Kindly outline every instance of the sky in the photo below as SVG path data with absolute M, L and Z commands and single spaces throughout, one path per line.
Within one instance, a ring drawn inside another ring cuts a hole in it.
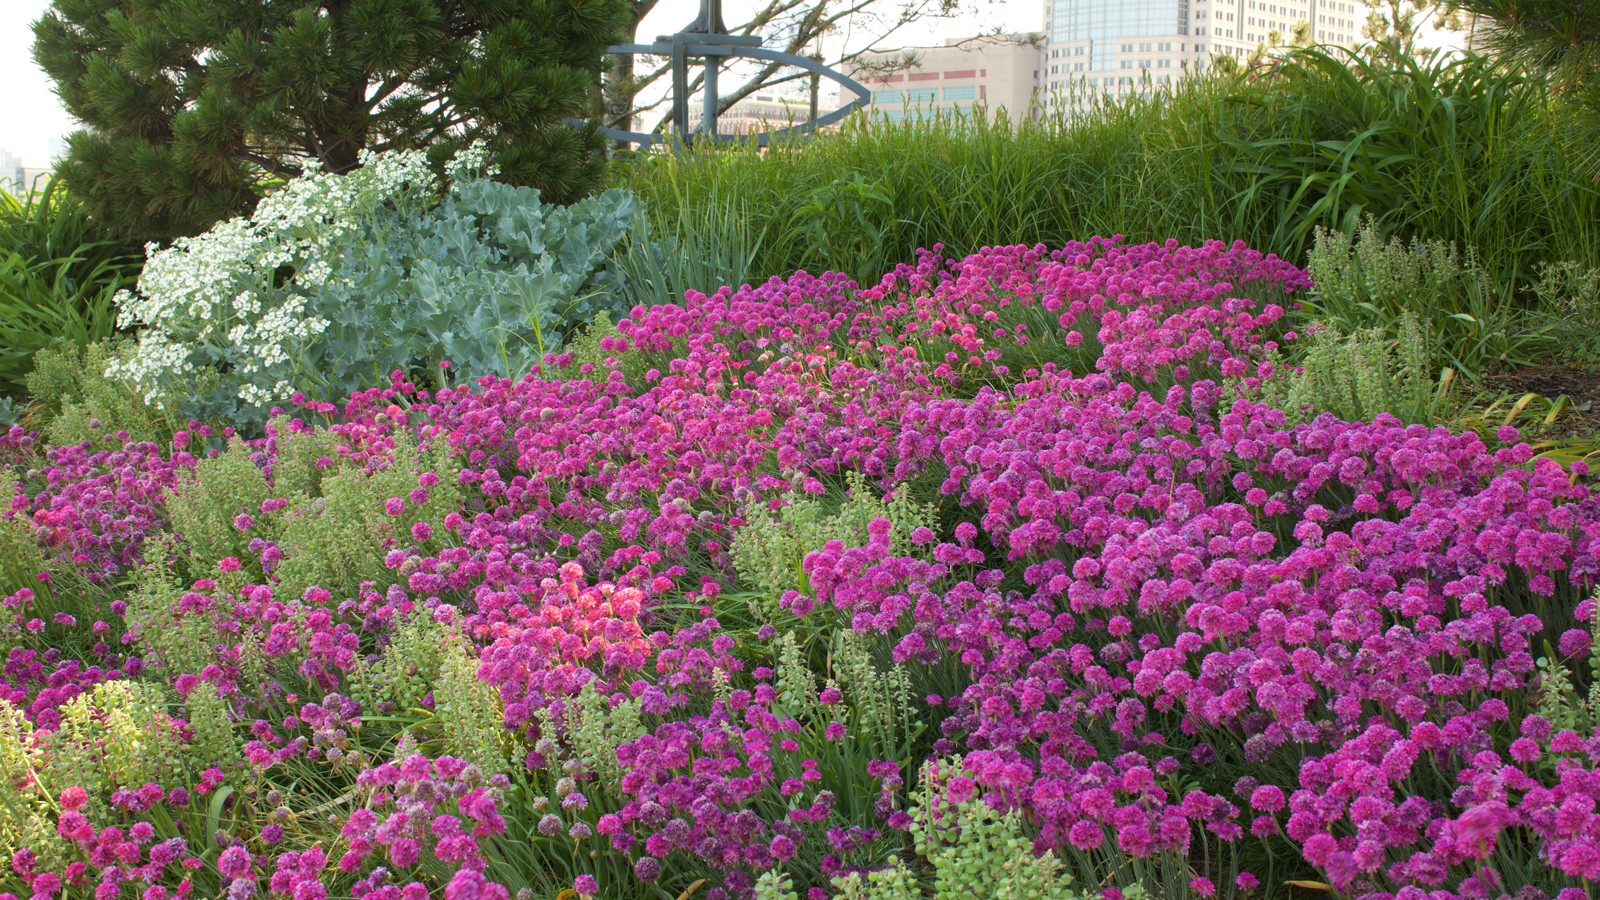
M 0 29 L 0 84 L 6 100 L 5 115 L 0 117 L 0 149 L 20 154 L 26 166 L 48 166 L 53 142 L 65 136 L 77 126 L 61 107 L 49 79 L 32 61 L 32 29 L 21 24 L 36 21 L 50 5 L 50 0 L 0 0 L 8 14 L 6 28 Z M 1042 30 L 1045 0 L 962 0 L 969 12 L 952 19 L 929 18 L 907 26 L 882 45 L 886 48 L 937 45 L 947 37 L 962 37 L 997 30 L 1012 32 Z M 641 39 L 647 43 L 657 35 L 672 32 L 689 23 L 697 13 L 700 0 L 662 0 L 640 28 Z M 742 21 L 760 0 L 724 0 L 724 20 L 730 23 Z M 838 39 L 854 47 L 871 29 L 865 22 L 854 32 L 843 32 Z M 904 0 L 883 0 L 885 10 L 895 9 Z
M 73 119 L 62 109 L 51 82 L 32 60 L 32 25 L 48 8 L 51 0 L 0 0 L 6 12 L 6 27 L 0 30 L 0 87 L 5 98 L 5 115 L 0 117 L 0 149 L 19 154 L 26 166 L 48 166 L 53 139 L 62 138 L 77 127 Z M 1000 27 L 1016 31 L 1041 29 L 1043 18 L 1043 0 L 982 0 L 989 5 L 983 16 L 975 14 L 956 20 L 939 19 L 920 22 L 899 32 L 887 46 L 898 47 L 940 43 L 945 36 L 964 36 Z M 645 42 L 656 35 L 675 31 L 695 19 L 700 0 L 662 0 L 639 31 Z M 759 0 L 724 0 L 724 20 L 732 23 L 745 20 L 739 16 Z M 884 0 L 886 9 L 899 4 L 900 0 Z
M 31 23 L 39 18 L 49 5 L 49 0 L 0 0 L 7 12 L 5 28 L 0 28 L 0 87 L 5 98 L 5 114 L 0 117 L 0 149 L 19 154 L 26 165 L 44 167 L 49 163 L 51 141 L 74 130 L 73 120 L 61 107 L 49 79 L 33 62 Z

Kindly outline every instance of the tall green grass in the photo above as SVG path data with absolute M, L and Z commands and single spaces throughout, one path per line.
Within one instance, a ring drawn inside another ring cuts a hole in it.
M 37 350 L 56 345 L 68 345 L 80 351 L 115 334 L 116 310 L 113 299 L 116 292 L 133 284 L 143 261 L 132 244 L 110 239 L 83 206 L 53 183 L 21 200 L 0 191 L 0 395 L 21 391 Z
M 1543 84 L 1482 57 L 1355 56 L 1338 50 L 1309 48 L 1253 73 L 1213 76 L 1119 102 L 1100 102 L 1073 119 L 1057 116 L 1013 124 L 1002 117 L 944 118 L 896 123 L 859 117 L 807 144 L 776 147 L 762 154 L 751 147 L 713 148 L 635 158 L 613 168 L 615 180 L 642 196 L 651 215 L 669 223 L 683 220 L 683 209 L 737 198 L 746 218 L 768 229 L 754 265 L 756 275 L 832 267 L 871 279 L 923 248 L 941 242 L 956 254 L 1004 243 L 1059 243 L 1096 234 L 1122 234 L 1131 240 L 1239 240 L 1303 264 L 1318 226 L 1350 233 L 1365 216 L 1406 241 L 1447 241 L 1471 249 L 1495 277 L 1526 288 L 1537 278 L 1540 263 L 1563 260 L 1600 265 L 1600 187 L 1568 159 L 1559 136 L 1569 129 Z

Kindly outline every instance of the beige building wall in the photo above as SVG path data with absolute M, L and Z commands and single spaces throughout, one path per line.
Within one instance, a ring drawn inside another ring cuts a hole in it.
M 871 112 L 894 121 L 938 111 L 985 109 L 991 114 L 1003 108 L 1014 121 L 1034 114 L 1041 58 L 1039 34 L 1013 34 L 948 40 L 941 46 L 882 51 L 866 54 L 847 69 L 847 73 L 872 91 Z M 910 67 L 895 66 L 909 55 L 916 61 Z

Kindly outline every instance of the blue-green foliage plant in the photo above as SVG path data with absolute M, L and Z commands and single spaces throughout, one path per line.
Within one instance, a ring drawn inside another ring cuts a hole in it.
M 255 427 L 298 393 L 311 400 L 333 401 L 400 372 L 444 386 L 451 371 L 519 377 L 534 369 L 578 325 L 620 301 L 594 279 L 625 235 L 638 206 L 631 194 L 616 189 L 563 208 L 542 202 L 537 190 L 498 183 L 478 148 L 459 155 L 442 183 L 419 152 L 368 155 L 361 168 L 340 175 L 311 171 L 265 198 L 251 217 L 235 219 L 152 252 L 136 290 L 118 295 L 122 324 L 143 328 L 136 352 L 111 367 L 137 385 L 148 402 L 199 418 L 225 417 Z

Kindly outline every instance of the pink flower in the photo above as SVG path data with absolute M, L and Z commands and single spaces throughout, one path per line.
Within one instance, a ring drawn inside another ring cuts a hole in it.
M 1506 822 L 1508 810 L 1504 803 L 1493 801 L 1468 808 L 1455 821 L 1455 830 L 1458 842 L 1463 852 L 1477 859 L 1486 858 L 1493 850 L 1495 838 Z
M 252 856 L 243 846 L 235 845 L 224 850 L 218 858 L 218 870 L 224 877 L 232 879 L 248 877 L 251 873 L 252 865 Z
M 1250 804 L 1253 809 L 1265 812 L 1278 812 L 1285 808 L 1285 798 L 1282 790 L 1276 786 L 1268 784 L 1260 786 L 1253 791 L 1250 798 Z

